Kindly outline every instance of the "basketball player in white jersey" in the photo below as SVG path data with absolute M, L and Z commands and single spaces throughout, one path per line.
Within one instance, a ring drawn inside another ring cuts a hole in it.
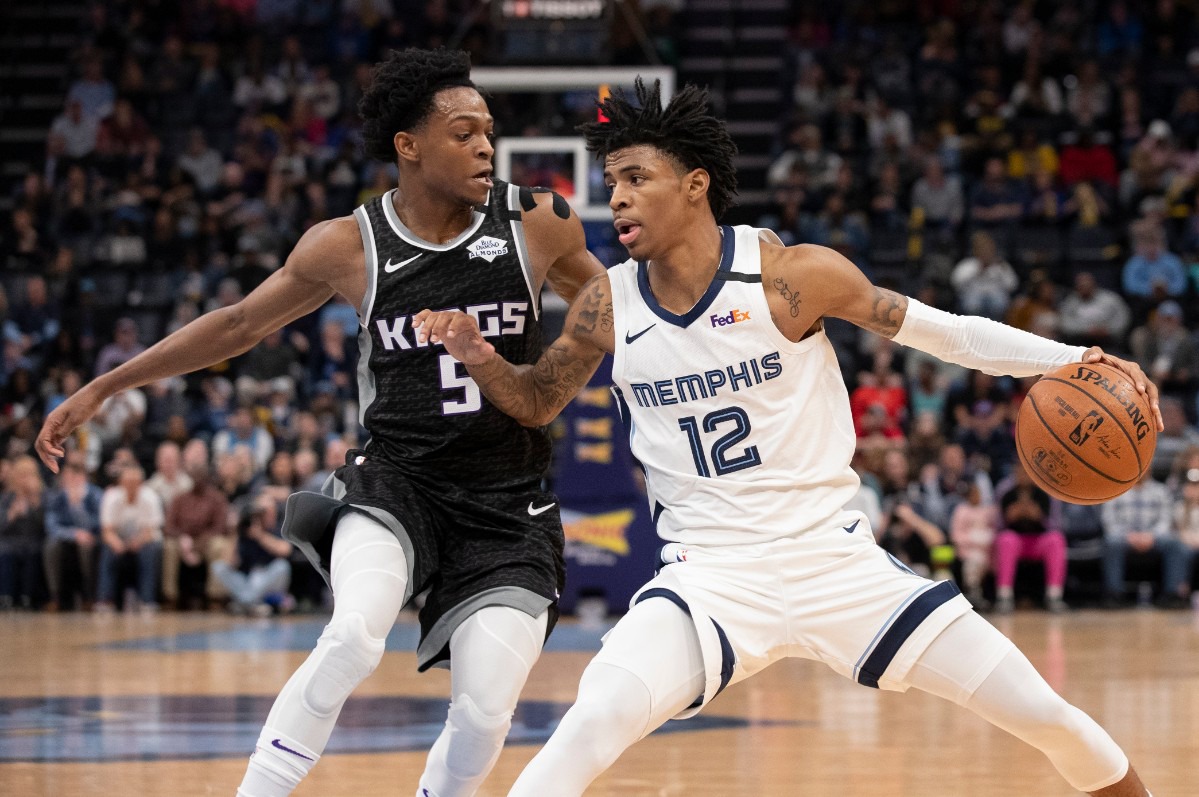
M 464 362 L 489 399 L 523 423 L 537 425 L 551 420 L 590 378 L 605 353 L 614 355 L 613 378 L 630 422 L 631 449 L 643 466 L 657 533 L 665 540 L 661 571 L 637 595 L 581 678 L 577 701 L 509 793 L 518 797 L 577 796 L 628 747 L 670 718 L 686 718 L 703 709 L 721 690 L 788 656 L 815 659 L 866 686 L 901 691 L 916 687 L 964 706 L 1043 751 L 1073 788 L 1105 797 L 1143 797 L 1147 793 L 1119 746 L 1091 718 L 1059 697 L 1008 639 L 977 614 L 951 581 L 935 583 L 915 575 L 874 543 L 866 516 L 846 508 L 859 482 L 849 464 L 855 443 L 847 393 L 821 319 L 834 316 L 958 364 L 998 374 L 1031 375 L 1077 360 L 1105 361 L 1126 371 L 1157 407 L 1157 392 L 1138 367 L 1093 349 L 1069 347 L 985 319 L 953 316 L 872 284 L 849 261 L 829 249 L 813 246 L 782 247 L 771 232 L 716 224 L 734 194 L 733 145 L 723 124 L 707 112 L 706 92 L 688 86 L 662 110 L 658 90 L 638 83 L 635 102 L 618 92 L 600 106 L 607 121 L 584 126 L 588 147 L 602 157 L 618 234 L 632 258 L 589 282 L 572 306 L 562 335 L 533 366 L 513 366 L 495 354 L 467 315 L 424 312 L 422 333 Z
M 409 319 L 423 307 L 462 307 L 482 318 L 497 346 L 513 360 L 532 363 L 541 351 L 540 296 L 545 283 L 569 301 L 602 267 L 586 249 L 582 225 L 561 196 L 492 180 L 493 118 L 470 78 L 469 56 L 463 51 L 411 49 L 391 52 L 378 67 L 360 105 L 367 154 L 398 167 L 398 185 L 347 216 L 318 223 L 304 234 L 281 268 L 239 303 L 202 316 L 128 362 L 84 387 L 48 416 L 36 444 L 43 462 L 56 472 L 64 441 L 107 397 L 125 389 L 205 367 L 243 353 L 272 331 L 324 305 L 337 292 L 359 310 L 359 416 L 371 439 L 326 482 L 326 493 L 297 493 L 289 498 L 283 533 L 312 559 L 334 591 L 334 611 L 313 652 L 285 684 L 266 719 L 237 796 L 285 797 L 319 761 L 347 696 L 378 666 L 386 638 L 402 606 L 427 588 L 417 658 L 419 669 L 452 662 L 448 716 L 414 792 L 419 797 L 471 797 L 498 759 L 520 691 L 554 623 L 564 570 L 563 536 L 555 497 L 541 490 L 552 452 L 547 430 L 523 427 L 482 400 L 477 388 L 445 351 L 417 342 Z

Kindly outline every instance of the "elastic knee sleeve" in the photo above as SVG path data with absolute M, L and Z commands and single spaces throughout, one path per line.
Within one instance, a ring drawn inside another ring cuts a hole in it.
M 372 637 L 368 632 L 365 618 L 358 612 L 333 617 L 317 643 L 314 666 L 301 694 L 305 708 L 317 716 L 328 716 L 337 711 L 353 689 L 374 671 L 382 656 L 385 645 L 385 639 Z
M 482 712 L 468 694 L 463 694 L 454 700 L 449 709 L 446 723 L 452 755 L 447 755 L 446 768 L 455 777 L 464 779 L 471 778 L 489 771 L 504 742 L 512 723 L 512 712 L 496 715 L 489 715 Z

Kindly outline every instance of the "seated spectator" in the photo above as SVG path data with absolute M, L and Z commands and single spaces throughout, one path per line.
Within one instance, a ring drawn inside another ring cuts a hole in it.
M 272 520 L 275 514 L 274 506 L 268 501 L 256 505 L 238 519 L 236 543 L 229 546 L 226 556 L 212 564 L 213 572 L 231 595 L 229 610 L 235 613 L 247 613 L 257 616 L 268 616 L 275 606 L 283 613 L 289 611 L 295 602 L 287 592 L 291 576 L 290 556 L 292 545 L 280 537 Z
M 41 553 L 46 537 L 44 488 L 36 461 L 30 456 L 21 456 L 9 463 L 5 477 L 5 488 L 0 497 L 0 608 L 34 608 L 41 591 Z
M 956 175 L 946 175 L 941 161 L 939 157 L 930 155 L 926 158 L 922 177 L 913 184 L 911 196 L 911 205 L 914 211 L 918 211 L 925 228 L 937 231 L 956 231 L 965 215 L 965 202 L 960 180 Z
M 1070 188 L 1081 182 L 1088 182 L 1094 185 L 1103 186 L 1104 190 L 1114 192 L 1119 180 L 1116 158 L 1109 147 L 1097 141 L 1093 129 L 1084 127 L 1078 131 L 1077 138 L 1063 147 L 1061 154 L 1060 177 L 1064 186 Z
M 169 514 L 171 505 L 175 497 L 192 489 L 192 479 L 182 467 L 182 451 L 176 443 L 167 441 L 159 444 L 155 454 L 155 473 L 146 483 L 159 497 L 165 512 Z
M 1014 453 L 1008 414 L 1010 393 L 995 377 L 980 371 L 969 371 L 964 384 L 952 389 L 946 403 L 947 421 L 955 439 L 962 447 L 968 459 L 975 459 L 981 468 L 989 473 L 993 482 L 1006 476 Z
M 1038 560 L 1043 562 L 1045 573 L 1045 607 L 1053 613 L 1066 610 L 1063 595 L 1067 569 L 1067 550 L 1066 539 L 1055 516 L 1054 505 L 1049 495 L 1035 485 L 1022 464 L 1018 460 L 1010 476 L 996 488 L 1000 510 L 1000 529 L 995 538 L 994 562 L 996 582 L 996 609 L 1002 613 L 1010 613 L 1014 608 L 1014 587 L 1017 565 L 1020 560 Z
M 993 544 L 997 522 L 997 512 L 993 501 L 985 500 L 978 485 L 970 485 L 963 500 L 954 508 L 950 521 L 950 540 L 954 546 L 956 559 L 961 562 L 963 589 L 967 597 L 976 608 L 983 609 L 988 607 L 982 591 L 983 580 L 991 568 Z
M 1116 292 L 1100 287 L 1094 275 L 1086 271 L 1077 273 L 1074 280 L 1074 289 L 1062 301 L 1058 318 L 1058 324 L 1066 342 L 1073 345 L 1098 345 L 1109 351 L 1122 351 L 1124 338 L 1130 322 L 1131 313 L 1124 299 Z
M 906 418 L 907 396 L 902 374 L 891 366 L 896 352 L 894 346 L 881 346 L 875 351 L 871 371 L 859 374 L 858 385 L 850 396 L 851 409 L 859 437 L 866 436 L 865 416 L 873 411 L 882 411 L 881 431 L 886 437 L 902 437 L 901 425 Z
M 954 442 L 942 446 L 938 452 L 935 463 L 919 471 L 920 487 L 925 517 L 942 528 L 949 528 L 952 514 L 957 505 L 961 503 L 971 487 L 978 487 L 983 503 L 991 503 L 994 498 L 994 491 L 989 475 L 968 459 L 962 447 Z
M 253 407 L 246 404 L 240 404 L 229 417 L 225 428 L 218 432 L 213 438 L 212 449 L 214 458 L 219 458 L 237 448 L 246 448 L 250 453 L 254 474 L 263 473 L 273 453 L 274 445 L 270 434 L 258 424 Z
M 1028 178 L 1029 190 L 1024 212 L 1025 224 L 1037 226 L 1056 226 L 1063 220 L 1066 201 L 1065 197 L 1058 188 L 1053 174 L 1042 168 L 1036 168 Z
M 1133 358 L 1157 385 L 1163 394 L 1177 397 L 1185 407 L 1193 407 L 1196 387 L 1199 382 L 1199 349 L 1191 333 L 1184 324 L 1182 308 L 1173 300 L 1164 301 L 1152 312 L 1148 323 L 1133 330 L 1129 340 Z
M 1180 597 L 1190 598 L 1197 585 L 1194 574 L 1194 564 L 1199 558 L 1199 468 L 1191 468 L 1184 473 L 1180 496 L 1175 500 L 1174 513 L 1174 529 L 1183 547 L 1186 560 L 1186 581 L 1179 593 Z
M 1167 478 L 1172 468 L 1189 449 L 1199 446 L 1199 430 L 1188 422 L 1185 408 L 1181 400 L 1172 395 L 1162 395 L 1160 399 L 1160 408 L 1164 429 L 1158 433 L 1156 447 L 1150 467 L 1156 478 L 1161 479 Z
M 971 236 L 972 254 L 958 263 L 951 274 L 951 283 L 957 293 L 960 311 L 966 314 L 982 316 L 993 319 L 1002 319 L 1007 312 L 1012 296 L 1019 284 L 1019 279 L 1011 265 L 1000 256 L 995 240 L 989 233 L 978 231 Z
M 132 318 L 125 317 L 118 319 L 114 327 L 114 340 L 101 349 L 96 359 L 95 376 L 100 376 L 123 364 L 145 350 L 145 346 L 139 342 L 139 330 L 136 322 Z
M 1150 470 L 1132 489 L 1100 506 L 1105 539 L 1104 557 L 1105 605 L 1116 608 L 1124 603 L 1126 563 L 1130 554 L 1153 554 L 1161 558 L 1163 588 L 1159 600 L 1165 606 L 1172 607 L 1181 605 L 1188 575 L 1189 553 L 1179 537 L 1173 533 L 1174 509 L 1173 500 L 1164 484 L 1155 480 Z
M 190 489 L 175 496 L 166 514 L 163 544 L 162 591 L 166 606 L 183 608 L 186 600 L 195 599 L 212 603 L 225 597 L 220 582 L 211 569 L 212 564 L 222 559 L 229 545 L 227 530 L 228 503 L 223 494 L 212 485 L 207 466 L 195 465 L 188 473 Z M 199 571 L 192 588 L 203 595 L 188 594 L 181 583 L 184 568 L 189 572 Z
M 996 157 L 986 159 L 983 178 L 975 187 L 971 196 L 970 218 L 973 226 L 988 229 L 1005 229 L 1019 221 L 1023 212 L 1023 199 L 1018 190 L 1007 178 L 1003 161 Z
M 1128 296 L 1145 302 L 1182 297 L 1187 287 L 1186 272 L 1179 257 L 1165 249 L 1165 234 L 1161 227 L 1140 222 L 1133 225 L 1133 242 L 1134 254 L 1126 263 L 1123 270 L 1122 282 L 1124 293 Z
M 49 602 L 45 608 L 50 611 L 66 607 L 77 590 L 81 597 L 82 608 L 86 611 L 91 609 L 96 596 L 96 568 L 100 527 L 100 510 L 103 491 L 88 479 L 83 452 L 71 451 L 66 454 L 58 481 L 59 487 L 48 495 L 46 506 L 46 541 L 43 552 L 44 569 L 49 590 Z M 68 557 L 77 560 L 80 583 L 69 585 L 63 579 L 65 561 Z
M 99 567 L 96 612 L 112 612 L 122 574 L 133 572 L 139 601 L 144 611 L 156 611 L 161 564 L 163 513 L 160 499 L 145 483 L 144 471 L 137 464 L 127 464 L 121 469 L 117 483 L 105 490 L 101 504 L 101 551 Z
M 952 563 L 952 549 L 948 547 L 946 534 L 937 526 L 925 518 L 919 490 L 911 481 L 908 456 L 898 449 L 885 452 L 881 477 L 883 489 L 882 503 L 884 519 L 878 534 L 879 545 L 912 569 L 927 575 L 935 574 L 939 577 L 947 577 L 947 569 Z

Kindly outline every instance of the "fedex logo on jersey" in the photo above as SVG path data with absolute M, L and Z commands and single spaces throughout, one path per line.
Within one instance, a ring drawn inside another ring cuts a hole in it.
M 477 257 L 485 259 L 489 263 L 493 261 L 497 257 L 506 254 L 508 250 L 506 241 L 488 236 L 483 236 L 465 248 L 470 254 L 471 259 Z
M 726 326 L 750 320 L 750 312 L 738 309 L 733 309 L 726 315 L 718 315 L 714 314 L 710 316 L 711 326 L 714 328 L 720 326 Z
M 448 308 L 461 310 L 475 319 L 480 329 L 481 335 L 486 338 L 504 335 L 520 335 L 524 332 L 529 306 L 529 302 L 501 302 L 466 306 L 465 308 Z M 418 342 L 415 330 L 408 325 L 412 316 L 402 315 L 389 320 L 381 318 L 375 321 L 381 343 L 387 351 L 429 347 L 429 342 Z

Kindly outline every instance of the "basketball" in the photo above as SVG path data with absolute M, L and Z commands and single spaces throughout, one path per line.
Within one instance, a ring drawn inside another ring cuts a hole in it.
M 1126 374 L 1109 365 L 1075 363 L 1048 372 L 1033 386 L 1019 409 L 1015 432 L 1018 456 L 1035 483 L 1055 498 L 1078 504 L 1098 504 L 1120 495 L 1135 485 L 1149 466 L 1156 446 L 1156 423 L 1147 398 L 1139 393 Z

